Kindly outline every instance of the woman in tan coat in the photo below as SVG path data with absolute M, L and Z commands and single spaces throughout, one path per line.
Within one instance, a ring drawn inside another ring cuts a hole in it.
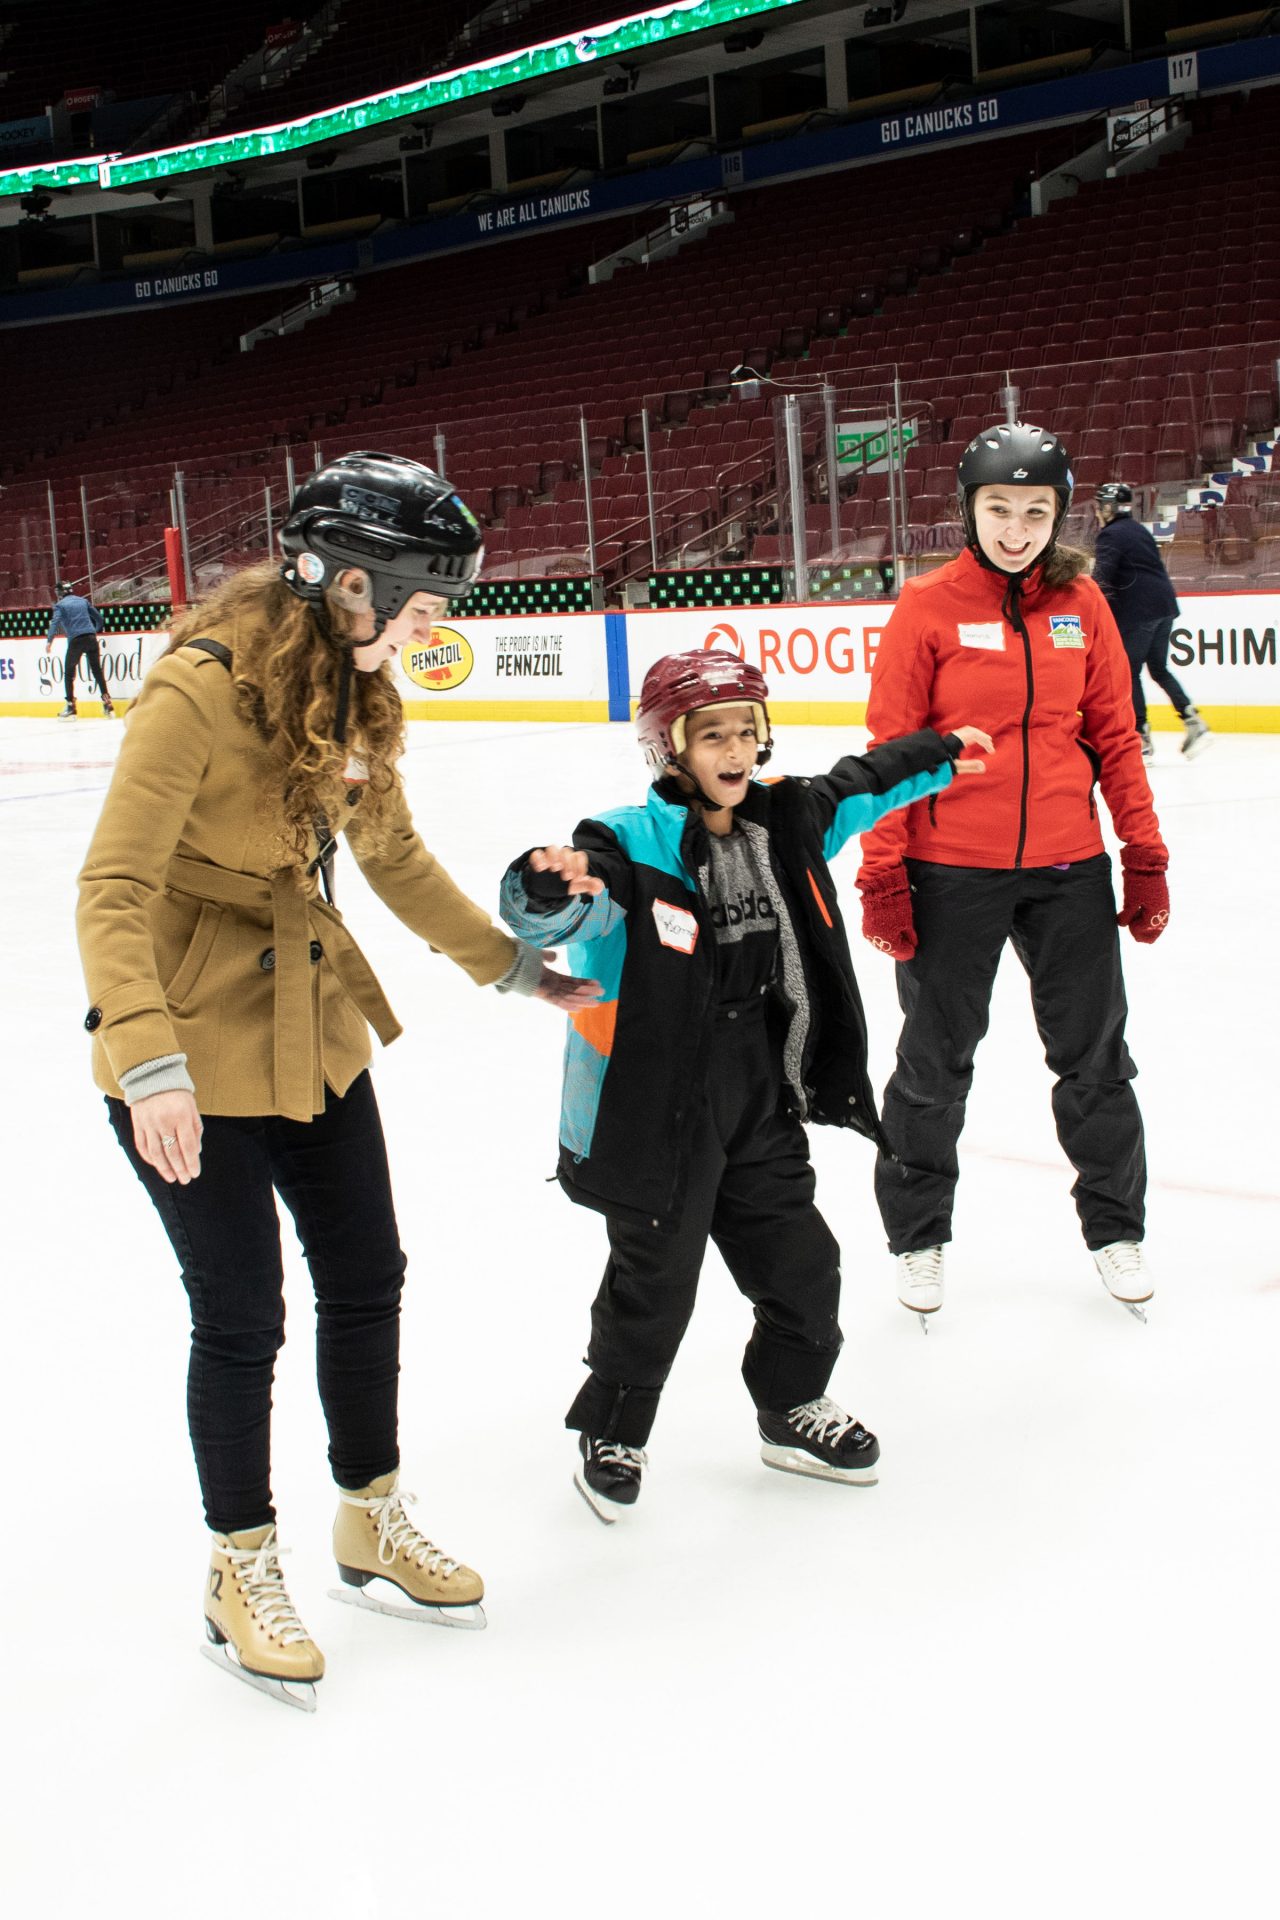
M 121 1144 L 154 1203 L 180 1262 L 193 1320 L 188 1391 L 189 1425 L 213 1547 L 205 1604 L 210 1654 L 265 1691 L 310 1708 L 324 1659 L 300 1621 L 282 1581 L 270 1487 L 270 1391 L 284 1324 L 277 1192 L 293 1217 L 316 1290 L 318 1381 L 340 1501 L 333 1537 L 346 1597 L 369 1606 L 457 1624 L 483 1625 L 480 1576 L 441 1553 L 409 1520 L 398 1484 L 397 1401 L 399 1303 L 404 1269 L 369 1063 L 369 1025 L 386 1044 L 401 1031 L 365 958 L 327 898 L 335 839 L 343 829 L 366 879 L 402 921 L 481 984 L 537 996 L 571 1013 L 599 991 L 547 969 L 541 956 L 502 933 L 437 864 L 415 832 L 395 765 L 405 745 L 401 703 L 386 666 L 402 645 L 424 642 L 447 599 L 467 592 L 482 559 L 480 529 L 461 501 L 430 469 L 392 456 L 351 454 L 304 482 L 281 535 L 286 563 L 250 568 L 181 620 L 135 705 L 80 881 L 79 936 L 89 996 L 94 1072 Z M 363 1590 L 376 1577 L 392 1582 L 409 1607 L 374 1602 Z

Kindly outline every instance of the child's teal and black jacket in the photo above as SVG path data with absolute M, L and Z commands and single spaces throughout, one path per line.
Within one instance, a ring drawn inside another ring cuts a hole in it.
M 601 980 L 603 1000 L 571 1018 L 566 1046 L 558 1176 L 570 1198 L 601 1211 L 672 1226 L 683 1208 L 684 1150 L 702 1103 L 717 990 L 715 936 L 696 877 L 707 858 L 707 830 L 670 779 L 652 786 L 644 806 L 623 808 L 579 824 L 572 845 L 589 853 L 589 871 L 606 885 L 599 896 L 569 895 L 558 876 L 530 871 L 522 854 L 504 875 L 500 911 L 511 931 L 536 947 L 565 947 L 570 972 Z M 799 946 L 808 1016 L 802 1071 L 807 1119 L 854 1128 L 883 1145 L 868 1075 L 865 1018 L 828 862 L 851 837 L 866 831 L 884 815 L 946 788 L 961 742 L 927 729 L 840 760 L 827 774 L 751 784 L 735 815 L 766 828 L 770 866 Z

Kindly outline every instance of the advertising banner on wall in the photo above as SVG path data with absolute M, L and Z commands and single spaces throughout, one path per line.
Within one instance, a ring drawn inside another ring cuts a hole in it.
M 609 714 L 604 615 L 594 614 L 502 619 L 467 619 L 462 611 L 433 627 L 429 645 L 405 647 L 393 666 L 408 716 L 420 719 L 540 718 L 564 720 L 605 720 Z
M 704 647 L 723 648 L 761 668 L 770 686 L 771 708 L 790 722 L 833 723 L 863 720 L 875 654 L 894 605 L 889 600 L 853 603 L 628 614 L 627 633 L 631 696 L 637 697 L 647 667 L 662 654 Z M 1249 730 L 1280 730 L 1280 596 L 1246 592 L 1184 597 L 1171 639 L 1169 661 L 1178 675 L 1185 671 L 1189 691 L 1199 707 L 1216 711 L 1217 723 Z M 1158 714 L 1163 697 L 1152 687 L 1147 698 Z
M 433 627 L 429 644 L 405 648 L 392 666 L 409 716 L 414 719 L 605 721 L 610 714 L 605 614 L 469 619 L 460 614 Z M 627 676 L 617 683 L 636 699 L 648 665 L 663 654 L 706 648 L 730 650 L 763 670 L 776 716 L 794 724 L 862 723 L 874 659 L 894 603 L 883 601 L 628 613 L 625 617 Z M 1184 597 L 1171 639 L 1169 662 L 1213 725 L 1245 731 L 1280 731 L 1280 596 L 1245 593 Z M 65 643 L 60 637 L 47 652 L 40 638 L 0 638 L 0 714 L 50 716 L 62 703 Z M 168 644 L 166 631 L 110 633 L 100 644 L 112 700 L 123 705 L 136 696 L 146 671 Z M 98 693 L 82 661 L 75 690 L 91 713 Z M 1147 694 L 1157 724 L 1173 716 L 1156 689 Z
M 66 640 L 59 635 L 48 650 L 40 638 L 0 638 L 0 712 L 12 714 L 48 714 L 51 703 L 63 704 Z M 113 702 L 127 703 L 136 697 L 147 669 L 163 652 L 169 637 L 166 631 L 151 630 L 146 632 L 120 632 L 102 636 L 100 643 L 103 670 Z M 97 685 L 82 658 L 76 675 L 75 698 L 90 704 L 99 700 Z
M 790 721 L 837 721 L 862 717 L 869 688 L 871 666 L 884 628 L 893 609 L 890 601 L 838 604 L 781 605 L 744 609 L 709 608 L 699 611 L 628 614 L 627 635 L 632 698 L 637 697 L 647 667 L 662 654 L 706 647 L 732 651 L 762 670 L 769 684 L 771 708 Z

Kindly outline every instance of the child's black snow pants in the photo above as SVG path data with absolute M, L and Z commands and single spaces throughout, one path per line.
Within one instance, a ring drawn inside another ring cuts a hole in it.
M 715 1243 L 740 1291 L 752 1302 L 756 1322 L 743 1359 L 743 1377 L 756 1407 L 781 1412 L 823 1395 L 843 1341 L 837 1321 L 840 1281 L 838 1245 L 814 1204 L 815 1181 L 804 1130 L 798 1118 L 781 1110 L 781 1049 L 771 1033 L 765 995 L 716 1012 L 703 1113 L 691 1144 L 684 1209 L 674 1233 L 608 1216 L 610 1256 L 594 1305 L 587 1363 L 592 1371 L 565 1419 L 569 1428 L 638 1448 L 648 1440 L 661 1392 L 690 1319 L 708 1238 Z

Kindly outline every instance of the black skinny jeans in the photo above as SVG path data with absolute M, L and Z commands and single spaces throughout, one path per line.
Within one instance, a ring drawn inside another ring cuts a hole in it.
M 783 1412 L 824 1394 L 841 1347 L 839 1247 L 814 1203 L 815 1180 L 803 1127 L 794 1115 L 780 1110 L 780 1051 L 763 998 L 716 1014 L 703 1111 L 689 1150 L 685 1202 L 674 1232 L 608 1216 L 610 1256 L 591 1314 L 590 1373 L 566 1417 L 567 1427 L 636 1448 L 647 1443 L 662 1391 L 692 1313 L 708 1238 L 714 1241 L 739 1289 L 753 1303 L 755 1324 L 742 1363 L 743 1379 L 757 1408 Z
M 1122 637 L 1131 672 L 1136 726 L 1140 729 L 1147 724 L 1147 708 L 1141 676 L 1144 667 L 1172 703 L 1181 718 L 1185 718 L 1191 702 L 1183 687 L 1168 667 L 1167 657 L 1174 615 L 1130 628 Z
M 283 1276 L 276 1192 L 291 1213 L 314 1284 L 317 1312 L 317 1380 L 329 1435 L 329 1461 L 339 1486 L 358 1488 L 398 1467 L 397 1408 L 400 1299 L 405 1263 L 397 1232 L 382 1127 L 368 1071 L 340 1098 L 327 1089 L 325 1112 L 306 1124 L 281 1118 L 205 1117 L 200 1175 L 187 1186 L 167 1184 L 136 1152 L 129 1109 L 120 1100 L 107 1100 L 112 1126 L 158 1213 L 180 1263 L 193 1321 L 187 1391 L 189 1426 L 208 1526 L 219 1534 L 258 1527 L 274 1520 L 270 1481 L 270 1424 L 275 1357 L 284 1341 Z
M 882 1124 L 897 1159 L 878 1157 L 875 1191 L 893 1254 L 949 1242 L 958 1169 L 957 1151 L 977 1048 L 987 1029 L 992 989 L 1005 942 L 1011 944 L 1029 979 L 1035 1020 L 1054 1081 L 1052 1105 L 1059 1142 L 1078 1174 L 1072 1192 L 1087 1247 L 1143 1238 L 1146 1167 L 1142 1121 L 1131 1083 L 1135 1070 L 1124 1036 L 1127 1011 L 1108 855 L 1103 854 L 1063 869 L 985 870 L 908 860 L 918 952 L 895 970 L 903 1021 L 895 1070 L 886 1089 Z
M 95 634 L 78 636 L 67 643 L 64 665 L 64 683 L 65 701 L 70 706 L 75 700 L 75 680 L 77 669 L 82 658 L 86 661 L 104 702 L 110 703 L 110 696 L 102 666 L 99 640 Z

